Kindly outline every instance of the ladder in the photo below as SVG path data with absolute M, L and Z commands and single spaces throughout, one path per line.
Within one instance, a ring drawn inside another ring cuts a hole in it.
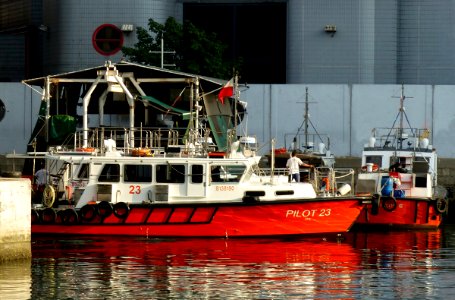
M 56 189 L 58 189 L 59 184 L 68 168 L 68 166 L 70 163 L 65 161 L 60 168 L 56 174 L 51 174 L 49 175 L 53 178 L 52 179 L 51 185 Z

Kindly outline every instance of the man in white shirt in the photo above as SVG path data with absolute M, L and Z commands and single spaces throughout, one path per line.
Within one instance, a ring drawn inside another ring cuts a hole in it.
M 35 174 L 35 182 L 39 191 L 41 189 L 47 184 L 47 172 L 43 164 L 40 169 Z
M 305 163 L 299 158 L 295 155 L 297 154 L 295 150 L 293 150 L 291 154 L 291 157 L 287 160 L 286 167 L 288 168 L 290 176 L 290 181 L 291 183 L 294 179 L 296 183 L 297 182 L 300 182 L 300 166 L 307 167 L 307 168 L 311 168 L 314 166 Z

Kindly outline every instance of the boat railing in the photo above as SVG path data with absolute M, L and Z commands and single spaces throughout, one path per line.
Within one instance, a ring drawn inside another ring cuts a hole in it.
M 324 135 L 313 133 L 315 134 L 307 133 L 309 134 L 301 133 L 303 134 L 295 133 L 286 133 L 284 136 L 284 141 L 285 149 L 291 150 L 299 150 L 304 153 L 309 152 L 322 152 L 326 150 L 330 149 L 330 139 L 328 135 Z M 324 145 L 324 149 L 320 149 L 322 144 Z
M 143 153 L 154 154 L 163 154 L 164 150 L 168 150 L 170 156 L 174 153 L 177 155 L 192 155 L 196 156 L 205 155 L 210 151 L 214 151 L 216 147 L 209 139 L 207 133 L 194 130 L 187 130 L 187 128 L 168 128 L 154 127 L 146 128 L 142 127 L 136 128 L 110 127 L 98 127 L 96 128 L 91 128 L 87 131 L 86 140 L 84 143 L 84 134 L 82 130 L 76 132 L 61 145 L 52 149 L 59 151 L 81 151 L 99 153 L 103 153 L 108 149 L 105 141 L 110 140 L 115 141 L 115 150 L 123 152 L 126 155 L 133 155 L 138 149 L 151 151 Z
M 257 168 L 255 171 L 256 174 L 260 176 L 272 176 L 272 173 L 275 177 L 276 176 L 288 175 L 288 169 L 286 168 L 273 168 L 275 169 L 269 168 L 264 168 L 260 167 L 262 168 Z
M 339 168 L 321 167 L 317 167 L 314 171 L 313 183 L 315 190 L 319 193 L 327 195 L 352 195 L 353 193 L 352 187 L 354 186 L 355 178 L 355 173 L 354 169 L 350 168 Z
M 418 148 L 423 150 L 429 148 L 429 129 L 409 128 L 376 128 L 372 130 L 372 134 L 365 148 L 374 149 L 414 149 Z

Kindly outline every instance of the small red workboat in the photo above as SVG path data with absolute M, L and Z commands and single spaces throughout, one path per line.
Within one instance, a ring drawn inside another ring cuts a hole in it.
M 402 91 L 400 108 L 394 126 L 399 117 L 400 126 L 390 128 L 377 128 L 373 130 L 373 134 L 368 143 L 364 148 L 362 154 L 362 168 L 358 176 L 356 189 L 357 195 L 372 196 L 371 200 L 359 217 L 356 223 L 356 228 L 378 227 L 395 228 L 409 228 L 432 229 L 439 227 L 448 208 L 447 192 L 444 188 L 437 185 L 437 153 L 429 141 L 430 133 L 428 129 L 419 129 L 411 127 L 403 105 L 405 97 Z M 403 126 L 404 118 L 408 123 L 409 127 Z

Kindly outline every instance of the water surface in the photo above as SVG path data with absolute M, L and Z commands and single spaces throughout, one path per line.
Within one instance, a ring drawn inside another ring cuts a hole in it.
M 455 298 L 455 226 L 445 226 L 436 231 L 364 232 L 349 233 L 340 238 L 330 237 L 271 239 L 183 239 L 173 240 L 111 237 L 107 238 L 83 237 L 74 238 L 34 237 L 32 243 L 32 260 L 0 265 L 0 281 L 1 299 L 451 299 Z

